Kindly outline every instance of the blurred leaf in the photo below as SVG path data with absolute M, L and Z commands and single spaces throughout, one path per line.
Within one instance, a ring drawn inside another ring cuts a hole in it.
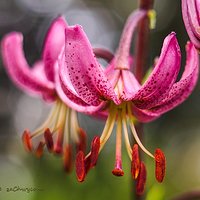
M 165 193 L 165 189 L 164 185 L 158 184 L 154 184 L 149 190 L 147 194 L 146 200 L 164 200 Z

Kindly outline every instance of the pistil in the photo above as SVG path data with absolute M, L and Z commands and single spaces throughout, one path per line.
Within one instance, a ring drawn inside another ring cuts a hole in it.
M 116 150 L 115 167 L 113 171 L 112 170 L 113 175 L 118 176 L 123 176 L 124 174 L 123 170 L 122 169 L 121 149 L 122 129 L 121 109 L 119 109 L 118 114 L 117 124 L 116 141 Z

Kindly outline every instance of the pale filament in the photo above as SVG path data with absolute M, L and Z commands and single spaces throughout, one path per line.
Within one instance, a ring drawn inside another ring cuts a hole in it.
M 77 143 L 79 142 L 79 137 L 78 132 L 80 129 L 78 122 L 77 115 L 76 111 L 72 110 L 69 112 L 71 112 L 70 119 L 69 118 L 70 124 L 71 125 L 69 130 L 67 131 L 70 131 L 71 139 Z
M 154 155 L 149 152 L 144 146 L 140 140 L 135 129 L 135 127 L 133 121 L 131 120 L 129 120 L 129 124 L 130 124 L 131 131 L 135 140 L 141 149 L 148 155 L 153 158 L 155 158 Z M 129 119 L 131 119 L 132 115 L 130 108 L 131 109 L 129 105 L 128 107 L 128 113 Z
M 64 124 L 65 122 L 64 129 L 64 145 L 66 145 L 67 146 L 70 142 L 70 126 L 71 120 L 70 119 L 71 109 L 68 108 L 66 112 L 66 118 Z
M 35 130 L 31 136 L 31 138 L 36 136 L 37 135 L 43 134 L 44 130 L 44 129 L 48 127 L 48 125 L 51 125 L 55 119 L 55 116 L 59 116 L 58 115 L 60 111 L 61 103 L 60 99 L 59 101 L 58 99 L 55 105 L 51 111 L 48 117 L 42 125 Z
M 132 160 L 132 150 L 129 139 L 128 128 L 127 126 L 129 125 L 134 138 L 137 144 L 138 144 L 142 151 L 148 155 L 153 158 L 155 158 L 153 154 L 148 151 L 144 146 L 140 140 L 135 129 L 133 118 L 134 120 L 134 118 L 131 111 L 131 105 L 126 103 L 119 106 L 113 105 L 112 103 L 110 108 L 108 117 L 100 139 L 100 147 L 99 154 L 102 149 L 111 135 L 113 130 L 116 119 L 116 115 L 117 117 L 117 123 L 116 142 L 116 159 L 120 160 L 121 158 L 121 143 L 122 131 L 124 132 L 124 136 L 126 149 L 130 160 Z M 91 152 L 89 152 L 86 157 L 90 156 Z
M 111 105 L 110 113 L 106 122 L 106 124 L 103 131 L 101 136 L 100 138 L 100 142 L 101 146 L 99 151 L 101 151 L 105 144 L 109 138 L 111 134 L 114 127 L 116 115 L 117 114 L 117 110 L 116 107 Z
M 35 130 L 31 136 L 31 138 L 44 134 L 44 131 L 48 128 L 51 130 L 52 134 L 52 136 L 56 134 L 56 133 L 59 134 L 59 137 L 64 137 L 64 144 L 69 144 L 70 139 L 71 139 L 76 142 L 77 142 L 79 141 L 79 137 L 78 132 L 80 128 L 78 123 L 76 111 L 72 110 L 65 105 L 60 99 L 58 99 L 55 104 L 50 113 L 48 117 L 45 121 L 40 127 Z M 45 144 L 44 138 L 43 137 L 42 142 Z
M 126 110 L 123 106 L 122 113 L 122 118 L 123 130 L 124 134 L 125 144 L 129 158 L 130 158 L 131 161 L 132 159 L 132 150 L 129 140 L 127 125 L 126 118 Z

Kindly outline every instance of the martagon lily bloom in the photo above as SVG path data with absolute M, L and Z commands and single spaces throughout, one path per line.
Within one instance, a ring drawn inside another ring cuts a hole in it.
M 188 34 L 190 39 L 198 50 L 200 50 L 200 20 L 199 22 L 200 16 L 200 1 L 198 0 L 182 0 L 182 14 L 184 23 Z
M 16 85 L 25 92 L 31 95 L 41 96 L 45 102 L 53 102 L 54 105 L 50 114 L 46 121 L 38 128 L 35 131 L 31 132 L 27 129 L 23 133 L 22 139 L 25 147 L 28 152 L 34 152 L 38 158 L 42 156 L 45 145 L 50 153 L 51 152 L 58 154 L 63 155 L 64 167 L 67 172 L 71 171 L 73 162 L 72 144 L 75 144 L 77 151 L 85 151 L 86 147 L 86 134 L 79 126 L 77 118 L 77 113 L 66 105 L 58 94 L 59 89 L 56 85 L 55 77 L 58 72 L 58 58 L 63 50 L 65 43 L 65 29 L 67 25 L 63 17 L 59 17 L 53 21 L 48 31 L 43 48 L 42 56 L 41 60 L 37 61 L 32 67 L 29 66 L 24 56 L 23 47 L 23 37 L 21 33 L 15 32 L 11 32 L 4 37 L 1 44 L 2 58 L 7 72 L 9 76 Z M 91 106 L 84 106 L 84 111 L 90 113 L 98 108 Z M 104 53 L 104 51 L 100 51 L 99 53 Z
M 117 176 L 123 176 L 121 148 L 122 148 L 122 131 L 124 135 L 124 139 L 128 155 L 131 161 L 131 172 L 134 179 L 137 179 L 137 190 L 138 194 L 142 194 L 146 179 L 146 170 L 145 165 L 139 158 L 138 147 L 155 160 L 155 173 L 157 181 L 162 183 L 165 173 L 165 158 L 164 154 L 160 149 L 156 149 L 154 154 L 147 150 L 140 140 L 134 125 L 135 118 L 141 122 L 149 122 L 159 117 L 164 113 L 172 109 L 184 101 L 191 93 L 195 86 L 198 76 L 198 54 L 192 43 L 188 42 L 186 46 L 187 59 L 185 68 L 181 78 L 176 82 L 179 71 L 181 58 L 180 49 L 174 32 L 168 35 L 164 41 L 160 56 L 157 61 L 151 73 L 143 85 L 140 85 L 133 73 L 131 72 L 131 68 L 130 50 L 131 40 L 134 30 L 138 23 L 147 13 L 142 10 L 138 10 L 131 14 L 126 23 L 123 31 L 119 45 L 114 57 L 105 70 L 100 65 L 97 60 L 88 39 L 81 26 L 67 27 L 65 32 L 66 36 L 65 51 L 60 58 L 59 66 L 59 87 L 62 88 L 62 99 L 68 103 L 73 109 L 83 112 L 83 107 L 90 105 L 96 107 L 100 107 L 98 111 L 93 113 L 99 115 L 108 116 L 101 136 L 94 137 L 90 152 L 86 156 L 83 151 L 79 151 L 76 158 L 76 171 L 78 180 L 82 182 L 89 170 L 96 165 L 98 155 L 103 148 L 113 131 L 114 125 L 116 122 L 116 156 L 115 165 L 112 173 Z M 135 140 L 135 144 L 131 145 L 129 138 L 132 136 Z M 68 100 L 71 99 L 71 105 Z

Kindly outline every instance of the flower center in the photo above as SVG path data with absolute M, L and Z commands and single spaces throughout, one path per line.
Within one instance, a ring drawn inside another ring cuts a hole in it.
M 72 165 L 72 144 L 74 143 L 78 152 L 80 150 L 84 152 L 86 148 L 86 135 L 82 129 L 79 126 L 76 112 L 68 107 L 59 99 L 58 99 L 55 104 L 46 120 L 41 126 L 31 133 L 29 130 L 25 130 L 22 137 L 23 142 L 26 149 L 30 152 L 34 152 L 37 157 L 42 157 L 43 152 L 45 145 L 50 153 L 54 152 L 52 153 L 63 155 L 64 167 L 66 171 L 71 171 Z
M 112 102 L 110 102 L 109 113 L 106 123 L 100 138 L 96 136 L 95 141 L 97 142 L 92 142 L 92 147 L 90 152 L 84 159 L 84 155 L 80 152 L 80 154 L 77 158 L 77 165 L 76 165 L 78 180 L 83 181 L 87 172 L 89 171 L 89 169 L 95 166 L 97 160 L 98 154 L 103 148 L 106 143 L 110 137 L 113 131 L 115 123 L 116 121 L 116 145 L 115 160 L 115 164 L 114 168 L 112 172 L 115 176 L 123 176 L 124 174 L 122 167 L 122 156 L 121 152 L 122 144 L 122 134 L 123 132 L 125 144 L 128 155 L 131 161 L 131 173 L 133 178 L 137 180 L 136 186 L 138 193 L 142 194 L 146 180 L 146 168 L 144 163 L 140 161 L 138 147 L 146 154 L 155 160 L 155 172 L 156 178 L 158 182 L 162 182 L 165 174 L 165 157 L 163 153 L 160 149 L 156 149 L 154 156 L 150 151 L 148 151 L 142 143 L 137 133 L 134 125 L 135 119 L 132 113 L 132 102 L 124 102 L 120 105 L 116 105 Z M 135 141 L 135 145 L 131 145 L 129 138 L 132 135 Z M 91 164 L 91 160 L 95 160 L 95 164 Z M 97 139 L 100 139 L 98 144 Z M 130 147 L 133 146 L 133 148 Z
M 131 106 L 132 102 L 125 102 L 118 106 L 115 105 L 111 103 L 108 119 L 107 119 L 105 127 L 100 138 L 101 143 L 100 150 L 100 152 L 109 138 L 113 130 L 115 122 L 116 121 L 117 130 L 116 133 L 116 160 L 118 164 L 115 166 L 120 166 L 119 162 L 121 162 L 121 151 L 122 131 L 124 135 L 124 137 L 125 143 L 128 155 L 129 155 L 130 159 L 132 159 L 132 149 L 130 143 L 129 137 L 129 132 L 130 132 L 135 140 L 135 141 L 144 152 L 148 155 L 154 159 L 154 155 L 147 150 L 140 140 L 138 135 L 137 134 L 134 124 L 135 119 L 133 115 L 132 114 Z

